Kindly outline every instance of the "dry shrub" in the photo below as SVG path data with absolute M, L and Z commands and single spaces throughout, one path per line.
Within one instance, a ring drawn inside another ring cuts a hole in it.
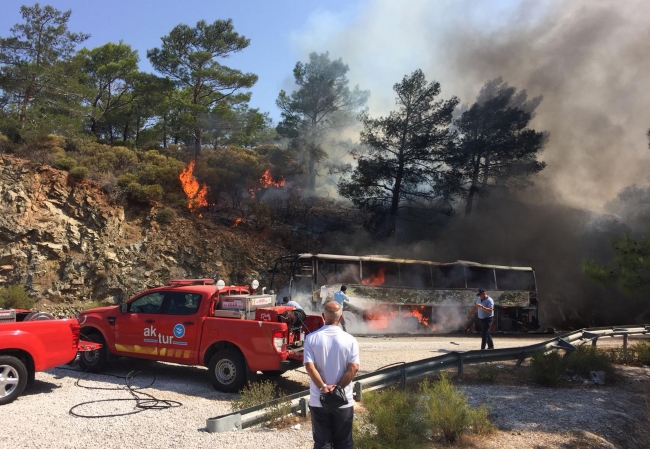
M 482 382 L 494 383 L 499 375 L 499 370 L 494 365 L 488 364 L 483 365 L 479 365 L 477 372 L 477 379 Z
M 30 298 L 27 292 L 23 286 L 15 284 L 3 287 L 0 287 L 0 308 L 7 308 L 30 309 L 34 308 L 34 300 Z
M 355 448 L 363 449 L 389 449 L 396 448 L 409 449 L 418 447 L 425 437 L 427 426 L 422 416 L 417 396 L 411 392 L 392 388 L 377 392 L 371 392 L 364 395 L 363 402 L 366 412 L 360 416 L 361 424 L 355 422 L 354 431 Z
M 575 373 L 585 378 L 589 378 L 591 371 L 603 371 L 609 375 L 613 374 L 613 366 L 611 360 L 606 354 L 599 351 L 596 347 L 583 345 L 568 355 L 567 359 L 564 359 L 566 368 L 571 372 Z
M 556 351 L 548 353 L 535 353 L 531 359 L 531 373 L 533 381 L 542 385 L 551 386 L 557 385 L 560 381 L 561 376 L 565 370 L 562 358 Z
M 269 412 L 267 420 L 264 422 L 268 425 L 279 425 L 291 412 L 291 405 L 290 401 L 286 400 L 284 393 L 276 387 L 278 385 L 270 381 L 262 381 L 260 382 L 252 382 L 245 386 L 241 391 L 239 397 L 232 400 L 231 403 L 232 410 L 240 410 L 254 406 L 264 404 L 264 408 Z
M 425 380 L 420 385 L 420 393 L 425 405 L 425 413 L 430 427 L 434 434 L 442 436 L 447 443 L 454 443 L 464 434 L 470 432 L 478 434 L 486 434 L 495 430 L 488 417 L 489 410 L 485 405 L 474 409 L 470 407 L 465 394 L 457 390 L 447 375 L 443 372 L 438 380 L 432 384 Z

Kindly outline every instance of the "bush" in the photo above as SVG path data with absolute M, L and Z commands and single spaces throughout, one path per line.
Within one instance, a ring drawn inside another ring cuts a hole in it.
M 426 423 L 419 412 L 419 401 L 413 393 L 407 391 L 390 388 L 383 391 L 364 394 L 363 404 L 367 411 L 364 416 L 366 419 L 363 425 L 356 425 L 354 429 L 355 434 L 354 438 L 356 447 L 360 449 L 390 449 L 398 447 L 404 449 L 408 449 L 418 447 L 425 436 L 427 428 Z
M 554 386 L 558 384 L 564 371 L 563 360 L 559 353 L 554 351 L 549 353 L 535 353 L 531 359 L 531 370 L 533 381 L 543 385 Z
M 484 365 L 479 365 L 477 372 L 477 380 L 484 382 L 494 383 L 499 374 L 498 369 L 493 365 L 488 364 Z
M 152 185 L 141 185 L 136 182 L 132 182 L 127 186 L 126 191 L 129 196 L 134 200 L 141 203 L 146 204 L 156 202 L 161 200 L 163 196 L 163 190 L 161 186 L 156 184 Z
M 34 307 L 34 300 L 29 297 L 27 292 L 22 285 L 12 285 L 4 287 L 0 287 L 0 308 L 8 308 L 31 309 Z
M 438 381 L 432 384 L 425 380 L 420 386 L 420 392 L 425 403 L 426 415 L 432 431 L 436 434 L 441 434 L 447 443 L 454 443 L 463 434 L 471 430 L 477 433 L 486 433 L 492 431 L 493 427 L 488 419 L 488 410 L 485 406 L 477 409 L 471 409 L 464 394 L 455 388 L 447 375 L 443 373 Z
M 76 166 L 77 166 L 77 162 L 74 158 L 64 157 L 56 160 L 55 166 L 60 169 L 64 170 L 69 171 Z
M 646 342 L 639 342 L 632 346 L 632 348 L 635 352 L 636 356 L 640 363 L 650 365 L 650 343 Z
M 280 391 L 276 391 L 276 384 L 270 381 L 262 381 L 250 383 L 241 390 L 239 397 L 231 401 L 231 407 L 233 411 L 243 409 L 257 405 L 265 404 L 268 412 L 269 412 L 266 424 L 271 424 L 281 422 L 285 417 L 291 413 L 291 402 L 284 399 L 284 393 Z
M 589 378 L 591 371 L 603 371 L 610 375 L 613 371 L 613 367 L 610 358 L 605 354 L 598 351 L 596 347 L 582 345 L 576 350 L 569 354 L 565 361 L 567 369 L 576 374 L 585 378 Z
M 87 168 L 83 166 L 76 166 L 69 170 L 69 176 L 70 176 L 78 180 L 80 180 L 85 179 L 88 175 L 88 168 Z
M 3 134 L 0 134 L 0 153 L 4 153 L 11 152 L 13 145 L 9 138 Z
M 155 221 L 161 224 L 169 224 L 175 221 L 176 216 L 173 210 L 169 209 L 162 209 L 157 212 L 157 213 L 155 217 Z

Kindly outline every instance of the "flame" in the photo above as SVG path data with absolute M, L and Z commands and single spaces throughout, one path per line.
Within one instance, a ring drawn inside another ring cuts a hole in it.
M 207 198 L 207 185 L 205 184 L 201 187 L 197 179 L 193 176 L 193 172 L 195 164 L 195 160 L 191 160 L 187 168 L 182 171 L 179 177 L 183 190 L 189 200 L 188 207 L 192 213 L 200 207 L 208 206 Z
M 243 221 L 242 217 L 238 217 L 235 221 L 230 227 L 233 228 L 231 227 L 236 227 L 237 225 Z
M 380 268 L 377 274 L 373 274 L 368 278 L 362 280 L 362 284 L 365 285 L 381 285 L 384 283 L 385 279 L 385 268 Z
M 285 185 L 285 180 L 281 178 L 280 177 L 280 181 L 274 182 L 272 177 L 271 177 L 269 169 L 266 169 L 259 181 L 263 189 L 271 186 L 276 187 L 281 187 Z
M 363 319 L 368 328 L 374 330 L 385 329 L 390 327 L 393 321 L 403 319 L 406 317 L 415 317 L 421 325 L 434 331 L 436 330 L 435 326 L 429 327 L 430 317 L 425 314 L 427 311 L 427 306 L 401 306 L 401 310 L 388 307 L 377 306 L 371 310 L 366 310 L 363 314 Z
M 279 181 L 275 181 L 274 182 L 269 170 L 267 168 L 259 180 L 260 187 L 254 188 L 249 188 L 248 191 L 252 200 L 255 198 L 255 190 L 260 191 L 269 187 L 281 187 L 285 185 L 285 180 L 281 178 Z

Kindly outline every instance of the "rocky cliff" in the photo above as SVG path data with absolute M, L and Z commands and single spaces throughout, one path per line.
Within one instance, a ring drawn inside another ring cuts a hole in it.
M 244 226 L 231 229 L 210 219 L 182 213 L 165 227 L 154 221 L 157 209 L 131 210 L 110 203 L 97 184 L 87 181 L 73 181 L 65 172 L 2 154 L 0 163 L 0 285 L 23 284 L 37 302 L 36 308 L 70 315 L 82 307 L 82 302 L 95 301 L 112 303 L 114 299 L 123 300 L 148 287 L 164 284 L 170 278 L 193 277 L 215 277 L 224 279 L 228 283 L 247 283 L 254 278 L 264 278 L 264 270 L 273 259 L 285 253 L 277 232 L 269 230 L 258 232 L 246 230 Z

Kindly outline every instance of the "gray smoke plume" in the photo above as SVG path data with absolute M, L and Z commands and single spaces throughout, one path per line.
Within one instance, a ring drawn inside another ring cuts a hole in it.
M 647 50 L 650 33 L 650 3 L 643 0 L 506 1 L 496 2 L 415 0 L 404 3 L 391 0 L 369 0 L 352 10 L 336 13 L 321 11 L 312 17 L 305 29 L 295 35 L 296 46 L 303 52 L 327 50 L 350 65 L 350 82 L 371 90 L 370 115 L 386 115 L 394 106 L 392 85 L 417 68 L 422 68 L 429 79 L 441 82 L 442 97 L 459 96 L 462 102 L 471 103 L 485 81 L 501 76 L 511 85 L 528 91 L 530 97 L 543 95 L 544 99 L 532 124 L 535 129 L 549 131 L 550 139 L 542 158 L 549 165 L 536 180 L 538 187 L 527 194 L 536 198 L 545 197 L 598 211 L 623 188 L 633 183 L 646 184 L 650 163 L 645 133 L 650 125 L 650 54 Z

